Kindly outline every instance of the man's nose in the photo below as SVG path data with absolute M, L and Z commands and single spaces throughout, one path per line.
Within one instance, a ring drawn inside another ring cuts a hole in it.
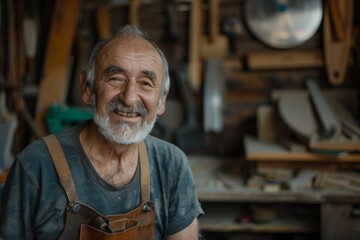
M 135 82 L 131 81 L 128 81 L 127 83 L 123 88 L 119 95 L 120 100 L 126 105 L 128 106 L 132 106 L 137 103 L 138 99 L 138 90 Z

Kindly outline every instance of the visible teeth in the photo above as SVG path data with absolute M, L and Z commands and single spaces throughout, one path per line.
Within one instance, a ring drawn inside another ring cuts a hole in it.
M 116 111 L 116 112 L 117 114 L 130 117 L 135 117 L 138 115 L 135 113 L 124 112 Z

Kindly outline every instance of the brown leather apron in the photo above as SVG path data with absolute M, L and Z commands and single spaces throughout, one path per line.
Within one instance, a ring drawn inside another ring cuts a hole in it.
M 104 216 L 85 204 L 80 203 L 69 167 L 66 160 L 60 144 L 55 135 L 48 135 L 44 140 L 48 148 L 56 169 L 61 184 L 65 190 L 68 200 L 68 204 L 66 210 L 66 216 L 65 227 L 59 239 L 102 240 L 154 240 L 155 211 L 154 204 L 150 199 L 150 177 L 149 164 L 146 147 L 144 142 L 139 143 L 139 147 L 141 182 L 141 204 L 133 210 L 127 213 L 114 215 Z

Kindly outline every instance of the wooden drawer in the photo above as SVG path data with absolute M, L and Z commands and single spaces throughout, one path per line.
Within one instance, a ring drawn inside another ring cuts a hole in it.
M 360 204 L 338 203 L 324 203 L 322 206 L 322 240 L 360 240 Z

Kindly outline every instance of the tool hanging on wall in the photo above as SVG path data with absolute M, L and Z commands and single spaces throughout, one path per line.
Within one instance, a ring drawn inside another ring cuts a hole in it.
M 274 48 L 284 49 L 299 46 L 308 40 L 315 34 L 321 23 L 323 11 L 322 0 L 270 0 L 246 0 L 244 8 L 244 17 L 251 32 L 262 42 Z
M 188 54 L 189 58 L 189 71 L 190 85 L 192 89 L 196 92 L 200 91 L 201 86 L 202 72 L 202 68 L 200 50 L 201 27 L 202 11 L 202 0 L 191 1 L 190 20 L 189 25 L 189 50 Z
M 324 15 L 323 30 L 323 40 L 325 60 L 328 80 L 331 84 L 337 86 L 344 82 L 350 55 L 352 38 L 353 24 L 353 17 L 354 5 L 353 0 L 327 0 L 325 3 Z
M 225 81 L 223 71 L 223 61 L 227 55 L 228 51 L 228 38 L 220 34 L 219 25 L 220 25 L 219 16 L 219 0 L 209 0 L 210 10 L 208 17 L 209 32 L 209 36 L 202 36 L 201 47 L 201 54 L 205 68 L 204 77 L 204 91 L 203 95 L 204 121 L 204 130 L 207 132 L 221 132 L 224 126 L 223 119 L 224 98 L 225 86 Z
M 340 132 L 341 132 L 341 128 L 340 124 L 333 113 L 325 97 L 322 93 L 317 83 L 312 79 L 307 79 L 306 84 L 307 88 L 315 110 L 317 114 L 317 119 L 319 119 L 321 130 L 318 130 L 318 135 L 319 133 L 321 138 L 329 138 L 335 136 L 339 136 Z
M 36 80 L 37 76 L 36 59 L 38 51 L 39 39 L 40 27 L 39 20 L 37 16 L 38 12 L 35 0 L 29 0 L 25 2 L 24 11 L 24 15 L 22 23 L 23 39 L 24 44 L 25 48 L 25 58 L 26 56 L 25 70 L 23 94 L 25 90 L 25 96 L 30 96 L 35 97 L 37 94 L 37 82 Z
M 38 38 L 38 29 L 35 17 L 25 17 L 23 26 L 26 58 L 26 71 L 22 93 L 24 96 L 35 97 L 38 93 L 38 88 L 36 84 L 35 75 L 36 77 L 35 59 L 37 50 Z
M 177 15 L 176 10 L 177 12 L 176 5 L 176 1 L 174 0 L 165 0 L 165 7 L 164 7 L 166 19 L 166 38 L 171 41 L 173 42 L 177 40 L 179 37 L 179 32 L 177 20 Z
M 196 104 L 192 94 L 191 87 L 188 80 L 189 79 L 187 66 L 184 64 L 180 64 L 173 67 L 172 70 L 174 74 L 174 78 L 177 89 L 178 88 L 181 100 L 183 103 L 184 113 L 184 121 L 182 125 L 176 130 L 175 135 L 175 141 L 178 146 L 185 151 L 193 150 L 199 148 L 204 147 L 207 142 L 204 136 L 204 133 L 201 126 L 198 121 L 197 118 Z
M 227 37 L 221 34 L 219 27 L 220 23 L 219 18 L 219 0 L 209 0 L 209 12 L 208 16 L 201 19 L 202 23 L 201 26 L 205 26 L 207 21 L 209 28 L 209 34 L 201 36 L 201 44 L 200 46 L 201 56 L 204 60 L 214 58 L 220 59 L 224 59 L 227 55 L 228 51 L 228 41 Z M 203 16 L 207 16 L 204 13 Z M 200 32 L 204 32 L 202 29 Z M 204 9 L 204 7 L 201 8 Z

